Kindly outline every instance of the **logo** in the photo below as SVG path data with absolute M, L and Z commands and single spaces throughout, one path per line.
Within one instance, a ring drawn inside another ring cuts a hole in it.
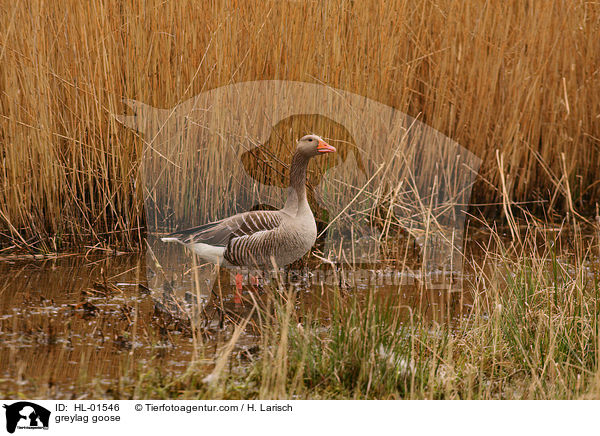
M 45 408 L 34 403 L 25 401 L 21 401 L 8 405 L 2 405 L 6 410 L 6 428 L 9 433 L 14 433 L 16 429 L 48 429 L 51 412 Z
M 286 201 L 291 152 L 298 138 L 312 132 L 325 136 L 339 151 L 308 170 L 307 195 L 318 229 L 316 248 L 322 260 L 337 269 L 349 264 L 351 270 L 369 278 L 373 269 L 384 260 L 395 259 L 390 268 L 397 282 L 411 284 L 414 278 L 430 289 L 461 290 L 463 277 L 463 236 L 472 187 L 482 161 L 477 156 L 426 124 L 394 108 L 351 92 L 317 84 L 288 81 L 255 81 L 237 83 L 206 91 L 167 109 L 155 108 L 135 100 L 125 100 L 129 115 L 115 115 L 116 120 L 138 133 L 144 142 L 140 166 L 141 186 L 136 187 L 143 193 L 146 216 L 149 271 L 154 271 L 158 263 L 164 271 L 193 270 L 207 297 L 217 280 L 214 269 L 193 266 L 181 248 L 162 243 L 159 237 L 171 230 L 188 228 L 246 211 L 279 209 Z M 149 279 L 151 289 L 163 289 L 163 274 L 153 274 Z

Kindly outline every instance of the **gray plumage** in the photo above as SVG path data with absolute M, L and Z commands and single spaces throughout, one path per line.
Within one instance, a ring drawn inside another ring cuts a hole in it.
M 179 242 L 193 249 L 201 258 L 213 263 L 240 266 L 284 266 L 302 257 L 314 244 L 317 232 L 315 220 L 306 197 L 306 169 L 310 158 L 322 153 L 334 152 L 335 148 L 327 144 L 317 135 L 306 135 L 298 143 L 292 162 L 290 173 L 290 185 L 286 202 L 283 209 L 275 211 L 254 211 L 241 213 L 221 220 L 170 234 L 161 240 Z

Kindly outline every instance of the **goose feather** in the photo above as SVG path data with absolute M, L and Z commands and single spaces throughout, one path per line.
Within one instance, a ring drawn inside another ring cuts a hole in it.
M 292 160 L 290 175 L 290 185 L 285 206 L 279 211 L 254 211 L 241 213 L 224 219 L 188 229 L 172 233 L 161 239 L 166 242 L 175 241 L 191 248 L 204 259 L 213 263 L 240 266 L 268 266 L 274 263 L 280 266 L 284 266 L 298 259 L 310 250 L 316 239 L 316 222 L 306 198 L 306 168 L 310 158 L 321 153 L 332 152 L 336 150 L 316 135 L 307 135 L 300 140 Z

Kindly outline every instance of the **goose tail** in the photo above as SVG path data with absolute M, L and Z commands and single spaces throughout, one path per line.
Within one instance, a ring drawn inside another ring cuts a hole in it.
M 169 236 L 160 238 L 164 242 L 176 242 L 181 244 L 191 249 L 203 259 L 209 262 L 216 264 L 224 264 L 224 257 L 225 247 L 221 246 L 214 246 L 209 244 L 201 243 L 187 243 L 183 241 L 180 237 L 174 236 Z
M 182 243 L 182 241 L 177 237 L 170 236 L 166 237 L 162 237 L 160 238 L 162 242 L 177 242 Z

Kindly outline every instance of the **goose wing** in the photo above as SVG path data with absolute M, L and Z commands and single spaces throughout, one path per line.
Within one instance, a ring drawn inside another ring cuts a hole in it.
M 260 210 L 258 211 L 245 212 L 224 219 L 170 234 L 167 238 L 174 238 L 186 244 L 195 243 L 202 243 L 217 246 L 225 247 L 231 239 L 244 236 L 249 236 L 262 231 L 272 230 L 279 226 L 283 218 L 283 213 L 280 211 L 266 211 Z

